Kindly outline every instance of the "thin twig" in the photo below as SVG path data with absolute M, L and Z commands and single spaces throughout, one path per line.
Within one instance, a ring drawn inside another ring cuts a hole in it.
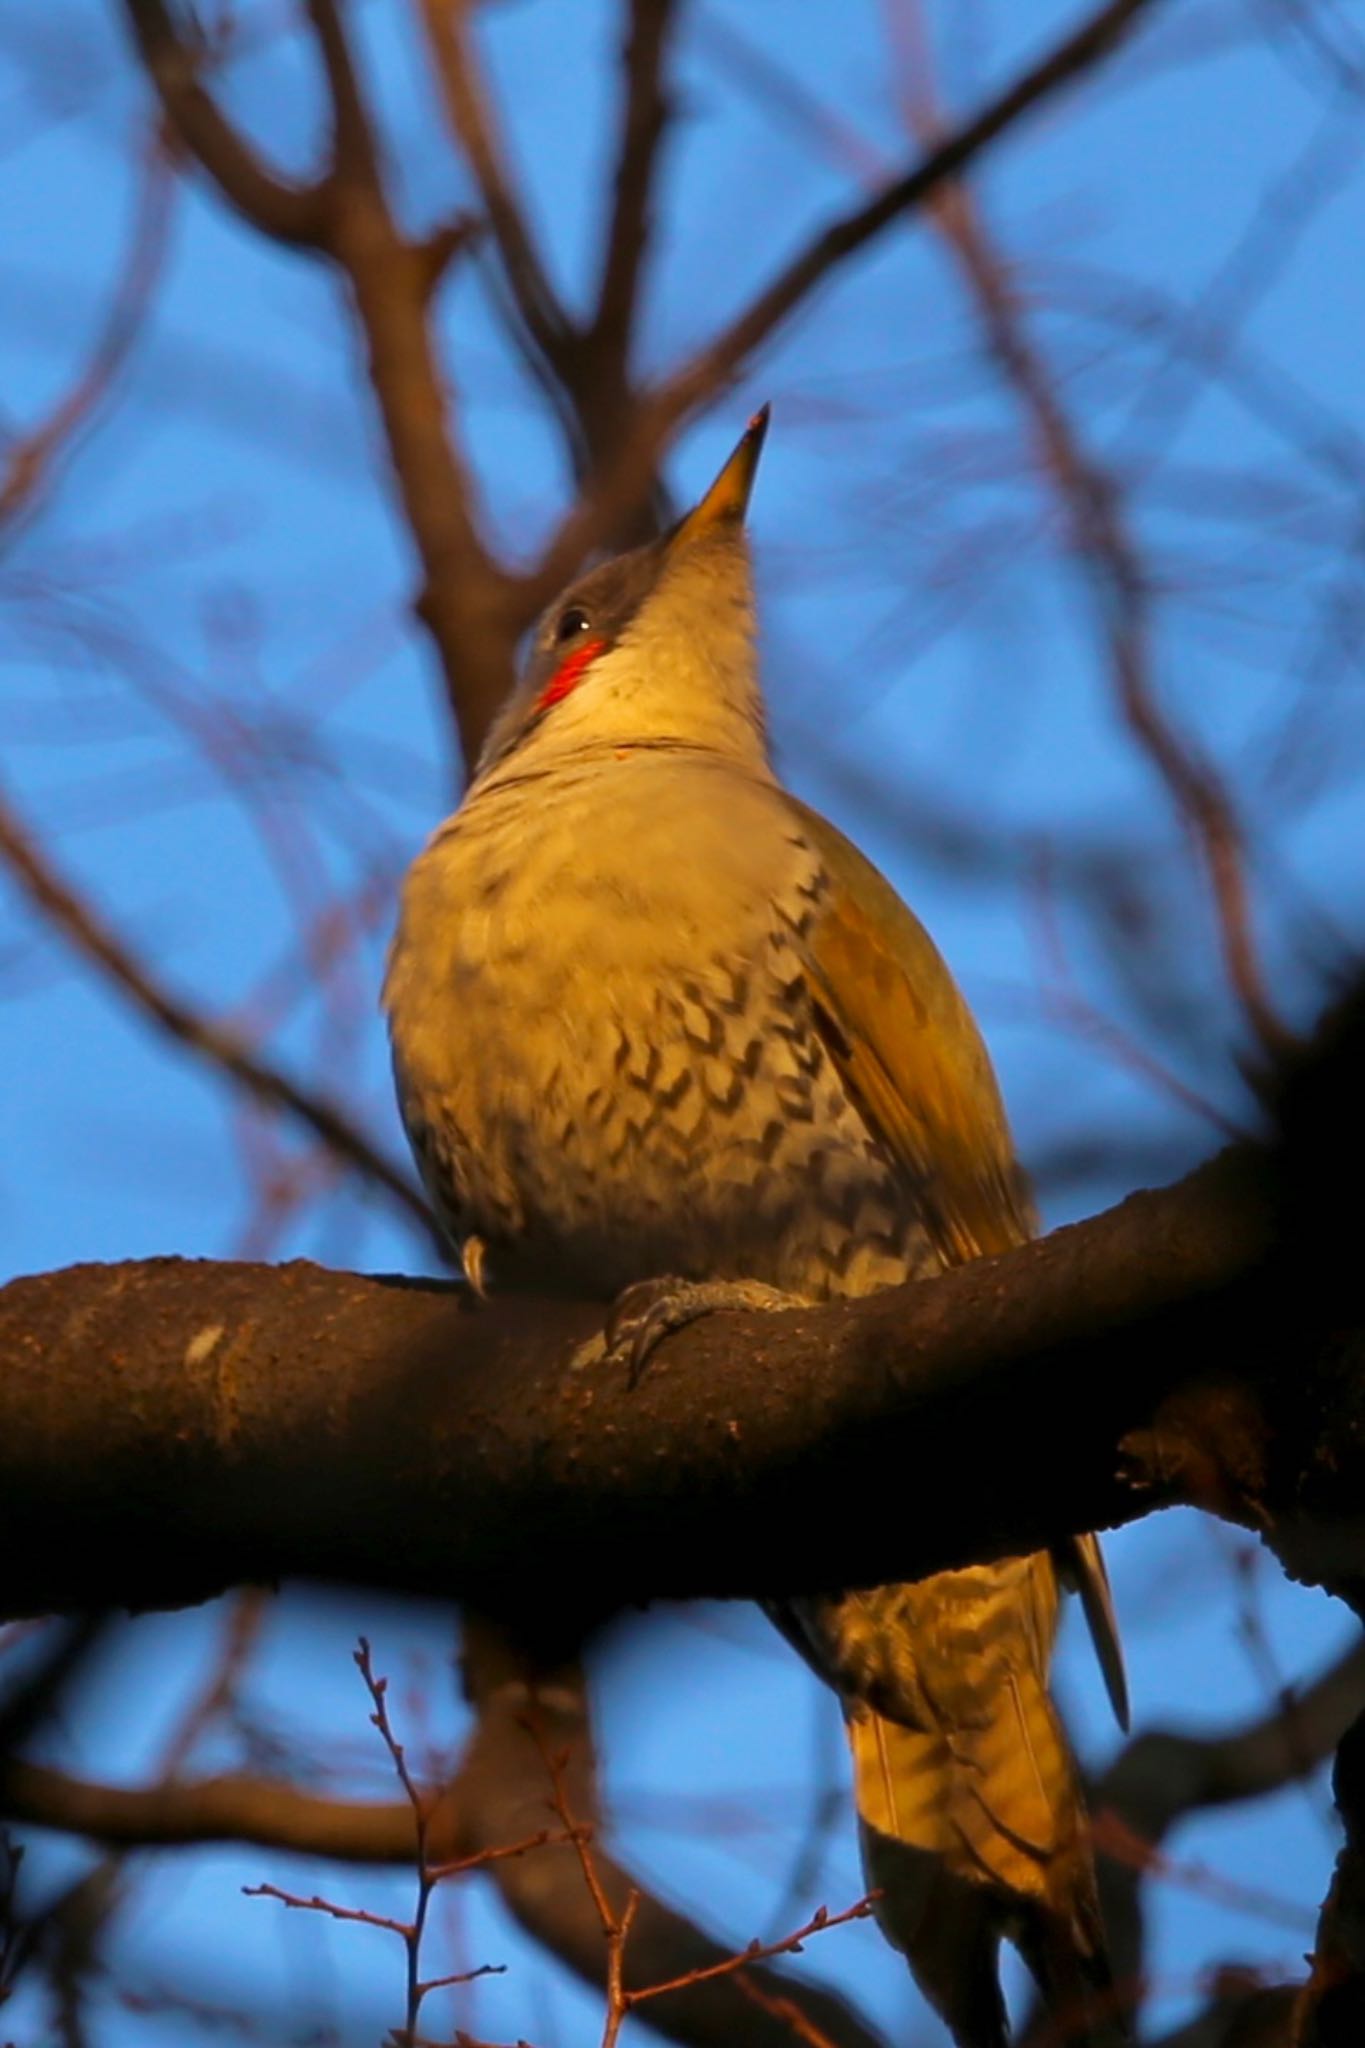
M 646 494 L 662 450 L 680 425 L 737 378 L 760 347 L 841 264 L 860 251 L 893 221 L 913 212 L 1030 112 L 1108 55 L 1156 0 L 1110 0 L 969 120 L 919 157 L 907 171 L 884 186 L 872 199 L 840 216 L 815 236 L 723 331 L 656 388 L 638 395 L 631 430 L 621 437 L 576 506 L 563 521 L 534 569 L 522 581 L 522 601 L 531 615 L 548 602 L 590 551 L 621 523 Z
M 380 174 L 375 139 L 364 102 L 337 0 L 307 0 L 307 9 L 328 86 L 332 123 L 332 141 L 329 186 L 334 199 L 346 180 L 358 180 L 377 192 L 380 187 Z
M 274 1068 L 234 1032 L 210 1020 L 165 986 L 155 971 L 64 880 L 8 806 L 0 802 L 0 856 L 36 907 L 112 984 L 166 1034 L 210 1062 L 266 1106 L 296 1118 L 340 1160 L 382 1190 L 445 1251 L 445 1247 L 424 1200 L 404 1170 L 384 1156 L 337 1105 Z
M 0 528 L 9 527 L 31 504 L 58 457 L 109 391 L 142 329 L 162 267 L 167 245 L 174 184 L 164 144 L 159 134 L 150 137 L 141 153 L 141 172 L 128 251 L 115 292 L 94 347 L 73 384 L 56 403 L 45 420 L 13 442 L 0 488 Z
M 1179 1861 L 1168 1856 L 1126 1826 L 1115 1812 L 1108 1810 L 1096 1815 L 1092 1824 L 1092 1840 L 1097 1851 L 1136 1870 L 1221 1905 L 1299 1933 L 1312 1933 L 1317 1918 L 1312 1910 L 1261 1889 L 1245 1885 L 1199 1863 Z
M 1157 0 L 1110 0 L 968 121 L 932 144 L 910 168 L 862 205 L 837 218 L 818 234 L 695 360 L 672 381 L 675 403 L 695 384 L 713 392 L 836 267 L 861 250 L 892 221 L 918 208 L 949 179 L 958 175 L 995 140 L 1043 102 L 1109 54 Z
M 1052 482 L 1064 512 L 1074 557 L 1092 579 L 1115 692 L 1124 720 L 1163 782 L 1203 861 L 1210 883 L 1228 980 L 1262 1048 L 1274 1057 L 1284 1053 L 1292 1041 L 1267 992 L 1253 934 L 1242 832 L 1233 801 L 1215 767 L 1189 739 L 1180 737 L 1159 706 L 1151 676 L 1149 578 L 1128 524 L 1116 481 L 1087 450 L 1040 349 L 1034 344 L 1013 286 L 970 193 L 958 184 L 937 195 L 932 217 L 959 262 L 993 356 L 1020 399 L 1032 427 L 1043 472 Z M 931 148 L 940 123 L 927 66 L 927 38 L 921 34 L 912 113 L 921 141 Z
M 405 1999 L 403 2024 L 387 2037 L 399 2048 L 418 2048 L 423 2038 L 417 2033 L 423 2003 L 431 1992 L 505 1972 L 506 1965 L 485 1965 L 429 1978 L 421 1975 L 421 1954 L 431 1898 L 440 1879 L 459 1870 L 474 1870 L 502 1856 L 517 1855 L 549 1839 L 548 1832 L 531 1840 L 475 1854 L 454 1863 L 432 1864 L 427 1851 L 436 1799 L 415 1779 L 388 1712 L 388 1679 L 375 1672 L 369 1641 L 362 1636 L 353 1657 L 371 1701 L 370 1719 L 381 1738 L 408 1805 L 415 1832 L 417 1896 L 411 1921 L 345 1905 L 317 1894 L 303 1897 L 268 1882 L 242 1888 L 247 1896 L 272 1898 L 289 1908 L 317 1912 L 338 1921 L 366 1925 L 399 1937 L 405 1950 Z
M 365 1925 L 396 1934 L 407 1943 L 414 1931 L 412 1924 L 362 1908 L 349 1907 L 316 1894 L 306 1896 L 289 1892 L 271 1883 L 264 1882 L 241 1887 L 243 1896 L 271 1898 L 291 1909 L 319 1912 L 338 1921 Z
M 805 1924 L 783 1938 L 766 1943 L 755 1940 L 731 1957 L 712 1965 L 699 1968 L 673 1980 L 624 1993 L 628 2009 L 654 1997 L 745 1968 L 755 1962 L 786 1954 L 802 1954 L 804 1942 L 814 1935 L 871 1916 L 880 1893 L 874 1891 L 866 1894 L 851 1906 L 832 1915 L 825 1907 L 819 1907 Z
M 478 71 L 471 45 L 466 0 L 419 0 L 451 128 L 473 173 L 517 310 L 530 336 L 551 366 L 558 365 L 572 325 L 550 281 L 527 224 L 523 206 L 513 188 L 504 144 L 497 131 L 492 96 Z
M 520 1857 L 534 1850 L 569 1842 L 569 1835 L 546 1827 L 514 1843 L 476 1850 L 454 1860 L 429 1866 L 429 1876 L 434 1884 L 453 1876 L 467 1873 L 506 1859 Z
M 593 1853 L 593 1829 L 576 1819 L 567 1790 L 567 1753 L 553 1749 L 543 1735 L 533 1712 L 523 1717 L 523 1724 L 538 1748 L 551 1783 L 551 1804 L 577 1854 L 583 1878 L 598 1914 L 607 1948 L 607 2004 L 601 2048 L 615 2048 L 623 2022 L 634 2008 L 660 1996 L 683 1991 L 785 1954 L 802 1953 L 803 1943 L 814 1934 L 869 1916 L 878 1893 L 870 1893 L 834 1916 L 821 1906 L 800 1929 L 769 1943 L 754 1939 L 743 1950 L 642 1987 L 629 1989 L 624 1982 L 625 1951 L 641 1901 L 641 1891 L 632 1886 L 619 1913 L 611 1903 Z

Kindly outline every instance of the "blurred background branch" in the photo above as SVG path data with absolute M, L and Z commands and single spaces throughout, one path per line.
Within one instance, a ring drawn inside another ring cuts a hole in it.
M 6 799 L 0 844 L 16 907 L 0 938 L 14 1116 L 0 1186 L 11 1272 L 174 1250 L 442 1269 L 424 1206 L 397 1157 L 371 1003 L 396 875 L 478 749 L 533 614 L 587 553 L 656 532 L 711 454 L 758 398 L 775 397 L 778 429 L 758 526 L 777 743 L 794 778 L 868 843 L 944 940 L 997 1053 L 1029 1161 L 1054 1214 L 1096 1210 L 1259 1120 L 1243 1069 L 1309 1027 L 1360 957 L 1358 697 L 1365 637 L 1365 429 L 1351 336 L 1365 40 L 1338 0 L 1000 8 L 867 0 L 793 28 L 790 8 L 725 1 L 311 0 L 62 0 L 0 26 L 9 198 L 0 600 Z M 314 1781 L 326 1726 L 340 1755 L 356 1711 L 319 1595 L 286 1594 L 288 1649 L 268 1618 L 235 1660 L 211 1613 L 109 1628 L 29 1733 L 11 1784 L 117 1848 L 145 1825 L 303 1850 L 312 1827 L 402 1865 L 412 1849 L 392 1801 Z M 613 1771 L 653 1768 L 682 1808 L 729 1768 L 756 1809 L 771 1755 L 803 1783 L 766 1799 L 768 1835 L 627 1827 L 619 1881 L 661 1979 L 731 1953 L 664 1903 L 671 1886 L 743 1941 L 855 1896 L 846 1818 L 806 1774 L 804 1679 L 741 1635 L 713 1654 L 659 1622 L 638 1659 L 602 1649 L 605 1785 L 578 1663 L 558 1699 L 578 1810 L 602 1827 Z M 231 1937 L 253 1966 L 227 1982 L 197 1945 L 190 1902 L 159 1891 L 154 1858 L 62 1862 L 39 1836 L 5 1890 L 18 1938 L 0 1950 L 11 2032 L 43 2006 L 64 2042 L 246 2035 L 369 2042 L 399 2010 L 379 1967 L 290 1924 L 296 1978 L 277 1981 L 255 1930 Z M 1274 1742 L 1283 1706 L 1263 1665 L 1237 1679 L 1236 1584 L 1168 1517 L 1116 1549 L 1124 1620 L 1137 1608 L 1138 1699 L 1199 1702 Z M 1147 1867 L 1149 2033 L 1221 2048 L 1287 2022 L 1272 1929 L 1244 1971 L 1218 1910 Z M 563 2009 L 534 1968 L 432 1994 L 446 2031 L 551 2044 L 601 2024 L 602 1946 L 582 1884 L 545 1880 L 552 1851 L 490 1866 L 518 1922 L 595 1991 Z M 831 1939 L 824 1965 L 868 2010 L 719 1978 L 712 2025 L 730 2038 L 920 2039 L 895 1963 L 855 1926 Z M 1352 1156 L 1354 1093 L 1338 1065 L 1297 1181 L 1324 1244 L 1294 1248 L 1317 1326 L 1339 1312 L 1353 1257 L 1322 1163 Z M 476 1793 L 487 1847 L 510 1811 L 543 1795 L 500 1679 L 454 1712 L 478 1785 L 451 1755 L 429 1780 Z M 1329 1842 L 1293 1833 L 1269 1767 L 1254 1805 L 1272 1868 L 1243 1889 L 1316 1896 Z M 456 1885 L 433 1907 L 455 1976 L 518 1939 Z M 1277 1581 L 1274 1613 L 1295 1670 L 1327 1652 L 1311 1597 Z M 1306 1769 L 1348 1693 L 1350 1661 L 1304 1695 Z M 373 1628 L 443 1656 L 447 1616 L 385 1608 Z M 1294 1534 L 1304 1570 L 1341 1573 L 1319 1498 Z M 263 1732 L 255 1690 L 274 1681 L 301 1716 L 296 1740 Z M 1352 1956 L 1349 1861 L 1321 1948 Z M 1169 1804 L 1195 1750 L 1146 1750 Z M 116 1648 L 160 1630 L 130 1698 Z M 148 1511 L 144 1539 L 171 1566 L 184 1533 Z

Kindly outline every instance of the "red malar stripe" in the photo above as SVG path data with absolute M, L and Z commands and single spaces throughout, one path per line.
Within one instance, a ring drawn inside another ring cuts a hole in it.
M 567 656 L 556 671 L 537 701 L 536 710 L 543 711 L 564 699 L 578 686 L 590 665 L 607 647 L 606 640 L 598 638 L 589 641 Z

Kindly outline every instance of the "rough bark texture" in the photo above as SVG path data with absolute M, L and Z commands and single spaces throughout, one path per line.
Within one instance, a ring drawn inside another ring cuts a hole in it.
M 322 1271 L 164 1260 L 16 1280 L 0 1296 L 0 1541 L 7 1612 L 189 1602 L 237 1580 L 311 1574 L 470 1597 L 503 1611 L 558 1613 L 663 1595 L 753 1595 L 906 1576 L 1130 1518 L 1166 1500 L 1193 1500 L 1264 1531 L 1293 1567 L 1351 1594 L 1360 1575 L 1362 1428 L 1358 1336 L 1339 1297 L 1308 1306 L 1320 1276 L 1321 1235 L 1274 1225 L 1294 1154 L 1233 1150 L 1185 1180 L 1003 1257 L 855 1304 L 779 1317 L 714 1317 L 669 1341 L 633 1390 L 622 1368 L 575 1357 L 602 1315 L 595 1305 L 508 1298 L 476 1312 L 456 1289 Z

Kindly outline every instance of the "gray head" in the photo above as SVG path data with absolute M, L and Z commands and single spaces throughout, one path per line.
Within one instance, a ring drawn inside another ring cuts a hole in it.
M 628 746 L 672 741 L 714 748 L 759 762 L 766 759 L 762 702 L 756 673 L 752 581 L 744 518 L 769 417 L 766 406 L 755 417 L 704 498 L 662 539 L 598 566 L 568 587 L 545 612 L 535 632 L 522 679 L 489 733 L 477 775 L 478 782 L 596 744 Z

